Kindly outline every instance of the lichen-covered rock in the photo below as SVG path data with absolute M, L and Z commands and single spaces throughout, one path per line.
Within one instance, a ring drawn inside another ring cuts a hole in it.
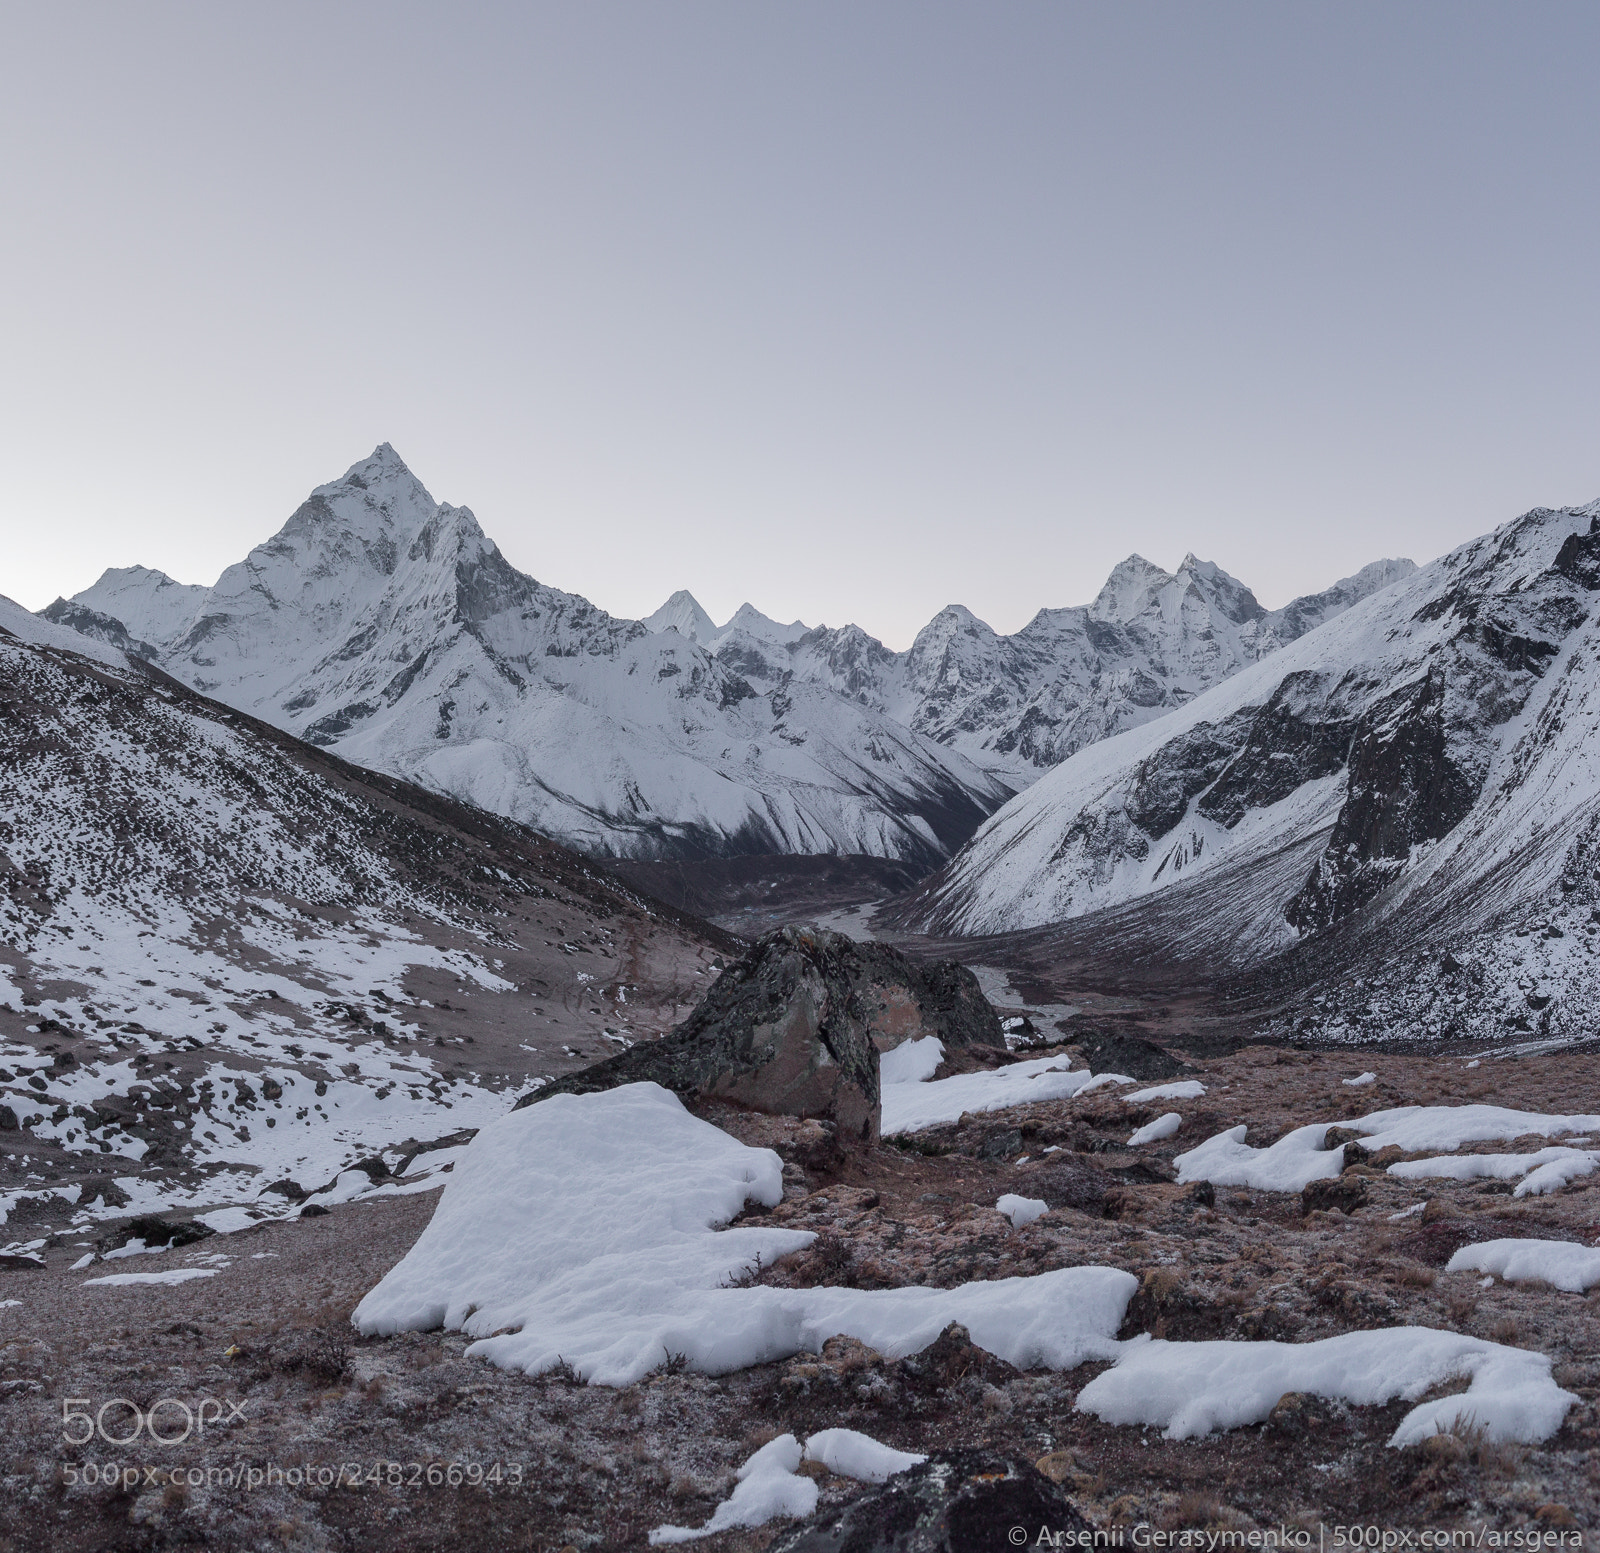
M 827 930 L 789 926 L 762 938 L 717 980 L 688 1019 L 659 1041 L 643 1043 L 528 1095 L 519 1104 L 533 1103 L 555 1093 L 585 1093 L 649 1079 L 682 1095 L 721 1098 L 771 1113 L 832 1120 L 842 1138 L 877 1141 L 880 1121 L 878 1054 L 906 1040 L 936 1034 L 949 1048 L 984 1043 L 1004 1050 L 999 1024 L 970 971 L 950 961 L 922 967 L 886 946 L 860 943 Z
M 1031 1464 L 975 1449 L 936 1452 L 925 1462 L 874 1487 L 838 1510 L 825 1510 L 772 1544 L 770 1553 L 967 1553 L 979 1549 L 1004 1549 L 1018 1544 L 1014 1529 L 1022 1527 L 1031 1546 L 1041 1533 L 1092 1534 L 1092 1529 L 1061 1486 Z

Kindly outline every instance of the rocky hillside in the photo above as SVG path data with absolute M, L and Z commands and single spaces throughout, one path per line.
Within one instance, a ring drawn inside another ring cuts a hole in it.
M 729 939 L 632 895 L 567 851 L 523 828 L 390 778 L 375 776 L 198 695 L 150 667 L 0 601 L 0 1134 L 0 1219 L 11 1238 L 74 1211 L 85 1224 L 119 1207 L 270 1217 L 362 1161 L 378 1177 L 407 1153 L 480 1124 L 529 1087 L 670 1026 L 698 999 Z

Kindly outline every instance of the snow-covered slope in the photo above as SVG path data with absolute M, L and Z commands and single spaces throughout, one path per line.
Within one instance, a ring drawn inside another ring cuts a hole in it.
M 0 630 L 21 643 L 73 653 L 119 669 L 129 668 L 126 652 L 115 645 L 96 638 L 87 639 L 74 628 L 30 612 L 4 595 L 0 595 Z
M 713 640 L 716 656 L 757 686 L 770 687 L 794 678 L 826 685 L 965 755 L 1015 788 L 1025 787 L 1076 750 L 1164 714 L 1414 570 L 1410 561 L 1379 561 L 1324 591 L 1268 613 L 1247 588 L 1220 568 L 1190 555 L 1174 575 L 1135 555 L 1116 567 L 1092 605 L 1042 610 L 1018 634 L 1002 637 L 962 606 L 952 604 L 933 618 L 906 653 L 894 653 L 856 626 L 817 628 L 786 641 L 739 627 L 739 616 Z
M 1437 943 L 1488 928 L 1574 887 L 1600 814 L 1600 502 L 1583 508 L 1537 509 L 1370 597 L 1165 717 L 1081 750 L 992 817 L 926 893 L 915 914 L 924 925 L 974 934 L 1022 929 L 1182 891 L 1196 936 L 1238 929 L 1220 895 L 1203 887 L 1206 878 L 1268 881 L 1267 895 L 1253 904 L 1254 935 L 1217 950 L 1254 960 L 1345 923 L 1406 919 Z M 1109 604 L 1124 611 L 1137 589 L 1126 587 Z
M 510 567 L 467 509 L 437 503 L 386 444 L 336 482 L 318 488 L 276 535 L 226 572 L 200 602 L 187 630 L 158 655 L 161 665 L 185 683 L 365 766 L 405 777 L 522 822 L 592 853 L 643 856 L 764 852 L 860 853 L 937 863 L 1010 793 L 1005 785 L 881 713 L 812 683 L 758 690 L 680 633 L 613 618 L 581 598 L 538 583 Z M 118 585 L 135 604 L 167 595 L 145 575 Z M 666 607 L 698 631 L 704 613 L 684 594 Z

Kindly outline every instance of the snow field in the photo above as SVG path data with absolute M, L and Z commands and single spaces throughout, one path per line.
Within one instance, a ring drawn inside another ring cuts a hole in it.
M 1416 1397 L 1444 1381 L 1467 1379 L 1467 1392 L 1414 1407 L 1389 1442 L 1405 1446 L 1436 1430 L 1482 1426 L 1496 1439 L 1536 1441 L 1555 1431 L 1573 1399 L 1554 1385 L 1546 1356 L 1424 1327 L 1352 1333 L 1312 1343 L 1119 1341 L 1115 1336 L 1138 1280 L 1117 1268 L 1081 1267 L 941 1289 L 913 1286 L 884 1290 L 740 1286 L 760 1262 L 810 1245 L 811 1233 L 758 1226 L 726 1227 L 749 1200 L 773 1207 L 782 1198 L 781 1163 L 772 1151 L 750 1148 L 690 1114 L 673 1094 L 648 1082 L 594 1094 L 558 1096 L 495 1121 L 465 1148 L 427 1231 L 357 1307 L 352 1320 L 365 1335 L 447 1326 L 477 1337 L 467 1352 L 533 1375 L 567 1362 L 592 1384 L 627 1385 L 680 1354 L 695 1369 L 715 1374 L 817 1350 L 833 1335 L 850 1336 L 893 1360 L 922 1350 L 954 1321 L 966 1326 L 974 1343 L 1019 1368 L 1070 1369 L 1093 1359 L 1115 1364 L 1082 1391 L 1078 1405 L 1114 1424 L 1158 1424 L 1176 1439 L 1262 1420 L 1286 1391 L 1307 1391 L 1362 1406 Z M 796 1501 L 776 1451 L 747 1476 L 763 1480 L 731 1499 L 712 1529 L 745 1522 L 727 1518 Z M 1032 1212 L 1041 1202 L 1002 1197 L 1000 1212 Z M 683 1540 L 690 1531 L 667 1527 L 662 1540 Z
M 750 1149 L 688 1114 L 674 1096 L 652 1084 L 636 1084 L 595 1096 L 559 1096 L 496 1122 L 468 1147 L 424 1237 L 356 1309 L 355 1321 L 364 1333 L 443 1325 L 480 1335 L 470 1351 L 532 1374 L 566 1360 L 593 1382 L 626 1385 L 676 1353 L 713 1372 L 819 1349 L 829 1335 L 848 1334 L 892 1358 L 919 1351 L 953 1320 L 966 1324 L 975 1343 L 1021 1367 L 1069 1368 L 1089 1358 L 1112 1358 L 1116 1365 L 1084 1389 L 1078 1405 L 1112 1423 L 1158 1424 L 1176 1439 L 1261 1420 L 1285 1391 L 1307 1391 L 1364 1406 L 1414 1396 L 1446 1380 L 1467 1378 L 1469 1391 L 1412 1409 L 1389 1443 L 1411 1444 L 1435 1430 L 1482 1426 L 1495 1439 L 1537 1441 L 1557 1429 L 1572 1399 L 1553 1385 L 1545 1356 L 1417 1327 L 1351 1334 L 1310 1344 L 1117 1342 L 1114 1335 L 1136 1279 L 1115 1269 L 1083 1268 L 943 1290 L 768 1289 L 727 1286 L 759 1256 L 798 1250 L 814 1238 L 802 1231 L 719 1229 L 751 1198 L 769 1206 L 781 1199 L 781 1166 L 769 1151 Z M 752 1458 L 735 1491 L 703 1529 L 662 1528 L 655 1541 L 668 1542 L 814 1509 L 814 1486 L 795 1476 L 801 1448 L 772 1445 Z

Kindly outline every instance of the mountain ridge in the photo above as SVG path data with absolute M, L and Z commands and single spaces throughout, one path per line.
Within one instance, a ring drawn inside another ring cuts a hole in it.
M 626 621 L 512 568 L 467 508 L 437 502 L 387 442 L 336 480 L 317 487 L 280 529 L 203 590 L 143 568 L 112 569 L 82 594 L 50 605 L 48 617 L 156 663 L 190 685 L 361 764 L 406 777 L 535 827 L 592 854 L 641 857 L 731 856 L 765 852 L 856 853 L 937 866 L 1010 794 L 1075 747 L 1166 710 L 1404 572 L 1410 563 L 1384 562 L 1282 611 L 1267 612 L 1222 568 L 1188 557 L 1177 574 L 1132 557 L 1114 572 L 1094 605 L 1040 612 L 1024 631 L 1003 639 L 959 605 L 940 612 L 905 654 L 894 654 L 858 627 L 782 626 L 746 603 L 722 628 L 682 589 L 646 621 Z

